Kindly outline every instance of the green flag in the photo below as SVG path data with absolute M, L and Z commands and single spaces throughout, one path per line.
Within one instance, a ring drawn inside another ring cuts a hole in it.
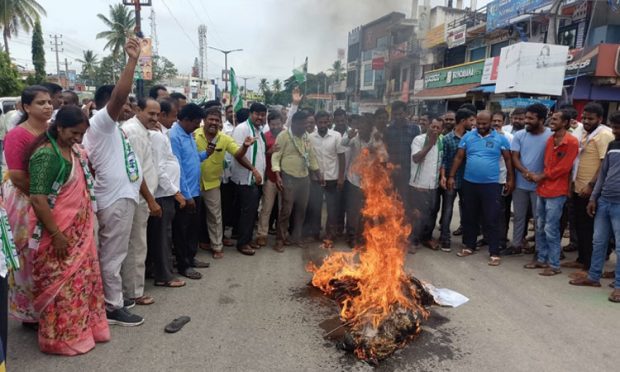
M 235 112 L 242 108 L 243 106 L 242 98 L 241 97 L 238 84 L 236 79 L 236 75 L 233 68 L 231 66 L 230 71 L 230 76 L 229 76 L 231 84 L 231 103 L 233 107 L 233 112 Z
M 299 85 L 300 85 L 306 81 L 308 66 L 308 58 L 306 57 L 304 64 L 293 70 L 294 79 L 296 80 Z

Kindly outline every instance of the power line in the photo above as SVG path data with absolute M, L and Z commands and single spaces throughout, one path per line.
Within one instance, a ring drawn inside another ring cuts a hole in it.
M 199 46 L 195 43 L 191 37 L 183 27 L 181 23 L 178 21 L 165 1 L 166 0 L 162 0 L 162 3 L 166 8 L 168 12 L 175 22 L 195 48 L 197 50 Z
M 224 45 L 223 41 L 219 34 L 214 26 L 215 23 L 212 20 L 209 15 L 209 13 L 205 7 L 203 1 L 199 1 L 200 4 L 203 10 L 205 15 L 206 15 L 208 20 L 211 24 L 211 28 L 214 34 L 214 36 L 219 40 L 217 40 L 220 45 Z M 191 4 L 191 0 L 190 1 L 190 5 Z

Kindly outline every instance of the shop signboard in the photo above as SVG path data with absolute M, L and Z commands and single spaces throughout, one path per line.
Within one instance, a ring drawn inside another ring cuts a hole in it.
M 481 85 L 487 85 L 496 83 L 497 79 L 500 58 L 501 57 L 498 56 L 494 57 L 485 59 L 484 67 L 481 80 Z
M 581 48 L 577 49 L 570 50 L 567 59 L 566 71 L 566 75 L 576 75 L 591 74 L 595 71 L 597 63 L 598 46 L 585 50 Z
M 475 83 L 480 83 L 485 61 L 479 61 L 477 62 L 469 63 L 427 72 L 424 76 L 424 88 L 436 88 Z
M 432 48 L 439 45 L 444 44 L 446 40 L 445 39 L 446 35 L 445 30 L 445 24 L 441 24 L 441 25 L 434 27 L 427 32 L 424 39 L 423 44 L 423 48 Z
M 501 51 L 495 93 L 525 93 L 556 96 L 561 96 L 564 81 L 568 51 L 568 46 L 523 42 L 504 47 Z
M 466 36 L 467 28 L 466 24 L 463 24 L 450 29 L 446 31 L 446 39 L 447 45 L 449 49 L 457 47 L 466 44 Z
M 525 14 L 530 13 L 536 10 L 552 4 L 553 0 L 495 0 L 487 5 L 487 17 L 486 28 L 488 32 L 498 28 L 510 25 L 512 19 Z
M 509 112 L 516 108 L 525 108 L 530 105 L 537 103 L 541 103 L 547 107 L 548 109 L 552 109 L 556 102 L 555 100 L 543 99 L 521 98 L 510 98 L 501 100 L 500 101 L 501 109 L 505 112 Z
M 385 68 L 385 53 L 380 51 L 373 51 L 372 56 L 372 70 L 384 70 Z

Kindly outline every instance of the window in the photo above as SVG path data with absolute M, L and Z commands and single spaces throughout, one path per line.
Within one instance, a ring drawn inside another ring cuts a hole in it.
M 558 39 L 558 44 L 560 45 L 564 45 L 569 46 L 569 49 L 573 49 L 576 47 L 577 31 L 577 30 L 574 26 L 573 28 L 567 29 L 559 32 Z
M 381 50 L 388 49 L 388 48 L 390 44 L 390 35 L 388 35 L 377 39 L 377 49 Z
M 367 50 L 369 51 L 363 51 L 362 54 L 362 60 L 364 61 L 368 61 L 372 59 L 372 50 Z
M 369 87 L 373 86 L 374 80 L 374 76 L 371 63 L 365 63 L 363 66 L 363 86 L 365 87 Z
M 482 47 L 470 50 L 470 62 L 481 60 L 486 58 L 486 46 Z
M 509 45 L 509 41 L 507 40 L 502 42 L 494 44 L 491 47 L 491 53 L 490 57 L 493 57 L 500 56 L 502 47 L 503 48 Z

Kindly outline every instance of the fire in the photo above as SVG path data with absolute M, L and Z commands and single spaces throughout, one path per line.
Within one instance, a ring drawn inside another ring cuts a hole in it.
M 350 327 L 351 331 L 366 335 L 377 333 L 389 317 L 394 318 L 407 311 L 427 317 L 428 313 L 421 304 L 410 277 L 405 271 L 404 267 L 407 249 L 407 239 L 412 228 L 406 221 L 403 205 L 394 189 L 390 178 L 391 166 L 385 164 L 377 153 L 365 149 L 353 166 L 362 175 L 362 187 L 365 197 L 365 205 L 362 212 L 364 219 L 364 234 L 365 245 L 356 247 L 352 252 L 332 252 L 319 267 L 309 263 L 306 270 L 313 273 L 312 284 L 329 296 L 336 297 L 341 307 L 340 316 L 342 321 Z M 362 359 L 369 359 L 368 350 L 356 347 L 356 355 Z M 343 283 L 350 283 L 354 287 L 343 295 L 337 292 Z M 400 341 L 400 347 L 408 340 Z

